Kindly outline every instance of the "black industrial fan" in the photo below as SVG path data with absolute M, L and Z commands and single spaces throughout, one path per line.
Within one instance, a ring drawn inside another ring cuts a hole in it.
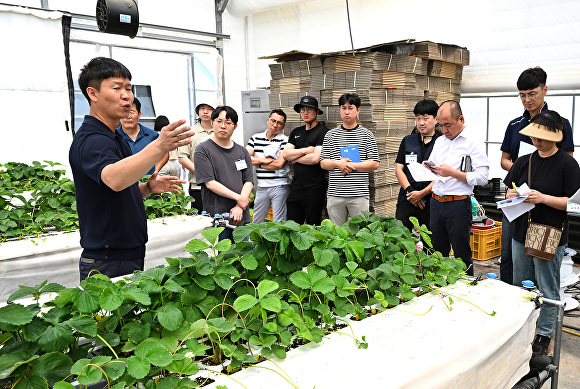
M 139 22 L 139 17 L 137 5 L 135 0 L 98 0 L 96 7 L 96 20 L 100 31 L 113 34 L 125 35 L 134 38 L 138 32 Z

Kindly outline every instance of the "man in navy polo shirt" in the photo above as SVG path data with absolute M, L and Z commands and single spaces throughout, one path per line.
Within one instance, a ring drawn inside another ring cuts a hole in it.
M 157 140 L 153 141 L 140 152 L 133 154 L 127 142 L 116 129 L 120 119 L 127 117 L 132 105 L 131 74 L 125 66 L 112 59 L 97 56 L 84 66 L 79 76 L 79 85 L 90 106 L 90 111 L 75 135 L 69 153 L 69 160 L 74 178 L 82 251 L 79 267 L 81 281 L 95 271 L 113 277 L 129 274 L 136 270 L 143 270 L 147 232 L 146 215 L 142 199 L 152 193 L 181 192 L 178 183 L 185 183 L 176 177 L 169 176 L 159 177 L 154 173 L 146 183 L 137 183 L 157 161 L 170 150 L 188 143 L 193 133 L 188 126 L 181 126 L 185 120 L 175 122 L 163 128 Z
M 133 154 L 137 153 L 144 149 L 151 142 L 158 138 L 158 133 L 155 131 L 147 127 L 140 124 L 139 121 L 141 117 L 141 103 L 135 96 L 131 108 L 127 117 L 121 119 L 121 125 L 116 129 L 128 142 Z M 153 174 L 155 170 L 155 166 L 152 166 L 150 170 L 145 174 L 149 175 Z
M 523 135 L 519 132 L 529 125 L 532 118 L 541 112 L 548 110 L 548 105 L 544 101 L 548 88 L 546 84 L 547 78 L 546 72 L 540 67 L 525 69 L 517 79 L 517 87 L 519 91 L 519 96 L 525 109 L 523 115 L 513 120 L 508 124 L 501 147 L 502 154 L 501 161 L 501 167 L 508 172 L 517 158 L 530 153 L 536 150 L 529 136 Z M 500 271 L 500 279 L 509 284 L 513 284 L 513 271 L 511 249 L 511 224 L 504 214 L 502 222 L 502 241 Z M 571 126 L 567 119 L 563 118 L 565 128 L 563 141 L 557 146 L 572 156 L 574 149 L 573 134 Z

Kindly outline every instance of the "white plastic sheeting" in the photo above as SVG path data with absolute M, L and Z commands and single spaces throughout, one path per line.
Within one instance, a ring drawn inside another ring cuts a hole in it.
M 0 88 L 0 162 L 14 161 L 25 162 L 48 160 L 63 162 L 67 159 L 72 133 L 66 131 L 65 120 L 70 120 L 70 112 L 61 20 L 62 13 L 20 9 L 0 5 Z
M 474 287 L 463 281 L 439 290 L 449 305 L 449 295 L 454 301 L 451 312 L 447 309 L 440 297 L 432 292 L 400 306 L 358 322 L 350 322 L 355 337 L 359 339 L 364 335 L 369 349 L 358 349 L 352 338 L 346 335 L 334 333 L 323 340 L 321 344 L 309 344 L 289 351 L 285 360 L 275 360 L 278 366 L 268 361 L 258 364 L 288 377 L 300 388 L 332 389 L 341 388 L 437 389 L 460 388 L 480 389 L 499 388 L 511 388 L 529 369 L 528 362 L 531 356 L 531 346 L 539 313 L 523 289 L 514 287 L 497 280 L 484 280 Z M 269 370 L 249 367 L 233 375 L 233 379 L 215 374 L 210 377 L 217 380 L 206 388 L 224 385 L 231 389 L 246 388 L 259 389 L 292 388 L 281 376 Z M 479 308 L 497 314 L 492 317 L 482 312 Z M 348 327 L 339 331 L 351 335 L 351 331 Z
M 515 0 L 507 1 L 491 0 L 473 1 L 451 0 L 437 3 L 427 0 L 406 1 L 396 0 L 349 0 L 352 34 L 355 48 L 366 47 L 376 44 L 408 39 L 425 40 L 462 46 L 471 51 L 471 65 L 465 68 L 461 87 L 463 93 L 500 92 L 515 92 L 515 83 L 522 70 L 534 66 L 542 66 L 548 73 L 548 83 L 551 89 L 580 89 L 580 1 L 553 0 L 543 1 Z M 346 1 L 321 0 L 314 2 L 304 2 L 285 7 L 252 14 L 252 42 L 255 58 L 295 50 L 317 53 L 331 52 L 351 49 L 346 8 Z M 256 82 L 258 87 L 269 85 L 269 71 L 266 60 L 256 60 Z
M 235 16 L 245 16 L 270 10 L 281 8 L 288 6 L 307 2 L 313 0 L 229 0 L 228 4 L 226 8 L 228 12 Z
M 36 239 L 26 239 L 0 243 L 0 301 L 6 301 L 10 294 L 19 289 L 17 285 L 34 286 L 46 280 L 60 284 L 66 287 L 71 287 L 79 285 L 79 272 L 78 263 L 82 250 L 80 246 L 80 234 L 76 231 L 69 233 L 63 233 Z M 151 268 L 166 263 L 165 257 L 178 257 L 188 255 L 184 250 L 187 243 L 198 236 L 202 230 L 211 225 L 211 219 L 200 216 L 176 216 L 148 221 L 148 235 L 149 239 L 146 247 L 145 268 Z

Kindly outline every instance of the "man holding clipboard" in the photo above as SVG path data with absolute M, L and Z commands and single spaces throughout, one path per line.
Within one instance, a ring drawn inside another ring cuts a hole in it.
M 327 195 L 327 211 L 332 222 L 337 225 L 342 225 L 351 217 L 369 210 L 369 172 L 377 169 L 380 161 L 376 140 L 372 132 L 357 123 L 357 117 L 360 111 L 361 100 L 358 95 L 346 93 L 339 98 L 340 113 L 343 123 L 340 127 L 331 130 L 326 134 L 322 147 L 320 164 L 322 168 L 329 171 L 329 183 Z
M 395 162 L 395 171 L 398 181 L 401 186 L 398 197 L 395 217 L 403 223 L 411 231 L 413 226 L 409 219 L 412 216 L 417 218 L 420 225 L 425 225 L 430 229 L 430 206 L 431 190 L 433 185 L 433 181 L 418 181 L 414 179 L 409 169 L 408 165 L 412 163 L 421 163 L 428 160 L 436 139 L 442 134 L 436 126 L 436 118 L 439 105 L 433 100 L 425 99 L 418 102 L 414 108 L 416 123 L 415 131 L 402 139 Z

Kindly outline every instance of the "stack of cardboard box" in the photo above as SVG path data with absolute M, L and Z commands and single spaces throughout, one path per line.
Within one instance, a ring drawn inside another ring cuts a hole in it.
M 285 130 L 288 134 L 292 129 L 301 125 L 300 120 L 300 115 L 294 111 L 293 106 L 298 103 L 301 97 L 307 95 L 313 96 L 320 101 L 320 91 L 323 87 L 323 73 L 322 62 L 320 57 L 308 59 L 301 59 L 278 63 L 270 65 L 270 72 L 271 76 L 269 101 L 270 105 L 270 109 L 281 109 L 287 114 L 287 123 Z

